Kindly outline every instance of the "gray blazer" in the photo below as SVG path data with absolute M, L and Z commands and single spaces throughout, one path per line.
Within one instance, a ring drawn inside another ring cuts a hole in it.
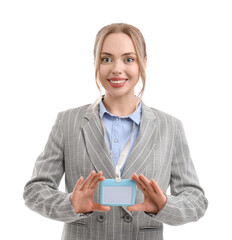
M 115 169 L 112 162 L 109 151 L 103 137 L 103 131 L 98 113 L 99 105 L 95 108 L 95 115 L 92 111 L 93 104 L 86 105 L 59 113 L 51 132 L 44 150 L 36 161 L 32 177 L 26 185 L 24 191 L 25 204 L 31 209 L 46 217 L 65 222 L 62 236 L 62 240 L 81 239 L 106 239 L 125 239 L 129 240 L 140 239 L 150 239 L 163 240 L 163 223 L 171 225 L 178 225 L 197 220 L 203 216 L 208 206 L 208 202 L 200 185 L 191 159 L 182 123 L 177 119 L 165 113 L 145 105 L 142 100 L 142 115 L 139 133 L 122 174 L 122 178 L 130 179 L 133 173 L 143 174 L 149 179 L 154 179 L 165 193 L 170 185 L 171 195 L 167 195 L 167 201 L 165 205 L 156 215 L 143 212 L 130 212 L 124 207 L 111 207 L 110 212 L 94 212 L 86 214 L 76 214 L 70 202 L 70 196 L 77 181 L 82 175 L 85 179 L 92 170 L 101 171 L 106 178 L 115 178 Z M 57 190 L 64 172 L 66 189 L 65 193 Z M 143 194 L 137 187 L 136 198 L 136 203 L 143 202 Z M 95 191 L 94 200 L 99 203 L 99 183 Z

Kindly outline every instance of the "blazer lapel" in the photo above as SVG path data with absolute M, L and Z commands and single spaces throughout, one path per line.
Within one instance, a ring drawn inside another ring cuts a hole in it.
M 83 128 L 84 136 L 88 153 L 89 153 L 90 159 L 92 162 L 97 172 L 102 171 L 105 178 L 115 178 L 115 171 L 112 160 L 111 159 L 108 147 L 104 139 L 104 132 L 101 125 L 99 114 L 99 103 L 95 108 L 94 114 L 92 110 L 94 103 L 88 107 L 88 108 L 84 117 L 87 121 L 84 123 Z
M 151 108 L 147 107 L 142 100 L 142 116 L 138 136 L 135 142 L 132 150 L 127 160 L 122 176 L 122 178 L 129 179 L 130 179 L 134 172 L 140 173 L 148 163 L 150 154 L 151 154 L 155 146 L 156 139 L 157 137 L 157 128 L 156 117 Z
M 115 178 L 115 168 L 111 159 L 108 147 L 105 141 L 103 131 L 100 120 L 99 113 L 99 104 L 95 107 L 94 114 L 92 110 L 94 103 L 88 107 L 84 117 L 87 121 L 83 124 L 83 130 L 86 143 L 87 150 L 90 156 L 90 159 L 95 167 L 97 171 L 102 171 L 104 176 L 107 178 Z M 134 172 L 140 173 L 147 163 L 148 163 L 149 157 L 155 146 L 155 144 L 157 133 L 156 117 L 150 108 L 145 105 L 142 100 L 142 116 L 141 120 L 139 133 L 132 150 L 129 156 L 125 165 L 124 170 L 122 174 L 122 178 L 126 179 L 130 179 Z

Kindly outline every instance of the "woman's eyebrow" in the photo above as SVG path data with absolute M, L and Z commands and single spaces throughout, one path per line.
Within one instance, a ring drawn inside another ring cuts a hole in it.
M 122 56 L 131 55 L 137 55 L 133 52 L 130 52 L 122 54 Z M 113 56 L 111 53 L 103 52 L 102 51 L 101 55 L 106 55 Z

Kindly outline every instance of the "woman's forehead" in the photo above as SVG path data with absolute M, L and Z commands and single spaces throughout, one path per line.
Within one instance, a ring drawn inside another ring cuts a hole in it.
M 101 53 L 105 52 L 106 53 L 112 54 L 112 55 L 120 53 L 120 54 L 133 53 L 135 54 L 135 48 L 132 39 L 127 34 L 123 33 L 110 33 L 105 39 L 103 43 L 102 49 Z

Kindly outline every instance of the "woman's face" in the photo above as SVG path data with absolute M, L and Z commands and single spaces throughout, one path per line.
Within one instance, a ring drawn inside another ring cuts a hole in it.
M 107 36 L 104 41 L 101 53 L 101 62 L 100 66 L 99 73 L 100 80 L 102 85 L 106 91 L 106 94 L 109 94 L 113 97 L 121 97 L 123 96 L 134 97 L 134 88 L 137 83 L 139 79 L 139 68 L 137 60 L 136 52 L 133 43 L 131 39 L 127 34 L 121 33 L 112 33 Z

